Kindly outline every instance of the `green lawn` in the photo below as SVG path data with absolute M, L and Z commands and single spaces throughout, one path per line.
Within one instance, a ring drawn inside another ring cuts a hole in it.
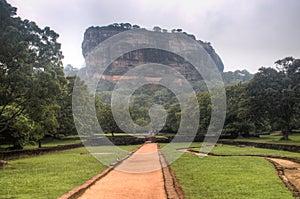
M 279 133 L 273 133 L 275 134 L 265 135 L 260 135 L 260 137 L 259 138 L 253 137 L 247 138 L 239 137 L 235 139 L 231 139 L 229 140 L 236 141 L 240 141 L 257 142 L 273 143 L 280 144 L 287 144 L 300 145 L 300 133 L 296 133 L 289 135 L 289 140 L 281 140 L 281 139 L 283 136 Z
M 212 153 L 219 154 L 224 154 L 241 155 L 239 154 L 246 155 L 266 155 L 279 156 L 292 157 L 296 157 L 300 158 L 300 153 L 286 151 L 280 150 L 265 149 L 261 148 L 249 147 L 241 147 L 226 145 L 217 145 L 217 147 L 214 147 L 212 151 Z
M 236 146 L 228 145 L 217 144 L 212 150 L 211 153 L 223 155 L 266 155 L 279 156 L 292 157 L 296 157 L 300 158 L 300 153 L 286 151 L 280 150 L 265 149 L 261 148 L 249 147 L 240 147 Z M 200 147 L 202 143 L 194 143 L 190 146 L 193 147 L 197 147 L 192 149 L 198 151 L 199 151 Z
M 80 148 L 29 158 L 11 161 L 8 163 L 11 164 L 0 171 L 0 198 L 15 198 L 22 199 L 37 198 L 41 199 L 48 198 L 57 198 L 70 190 L 80 185 L 101 171 L 107 168 L 87 152 L 85 148 Z M 130 151 L 138 147 L 136 146 L 121 146 L 122 149 Z
M 217 198 L 222 199 L 242 199 L 246 198 L 253 199 L 282 199 L 280 198 L 288 199 L 293 199 L 291 192 L 286 188 L 277 175 L 275 170 L 272 164 L 262 158 L 248 157 L 210 157 L 200 158 L 195 155 L 185 153 L 185 154 L 171 165 L 171 167 L 174 171 L 184 191 L 186 198 L 191 199 L 213 199 Z
M 243 198 L 284 198 L 286 199 L 293 198 L 291 192 L 286 188 L 278 177 L 272 164 L 262 158 L 250 157 L 210 157 L 200 158 L 195 155 L 185 153 L 179 159 L 172 163 L 171 167 L 175 172 L 186 195 L 186 198 Z M 80 148 L 29 158 L 11 161 L 9 162 L 10 166 L 0 170 L 0 198 L 57 198 L 75 187 L 80 185 L 107 167 L 98 161 L 83 148 Z M 212 152 L 218 154 L 253 154 L 276 155 L 291 157 L 300 157 L 299 153 L 294 153 L 283 151 L 245 147 L 245 148 L 223 145 L 217 145 Z M 97 158 L 107 158 L 112 161 L 129 151 L 136 149 L 137 145 L 131 146 L 121 146 L 125 153 L 117 156 L 113 154 L 99 155 L 96 154 Z M 96 153 L 107 152 L 115 153 L 115 149 L 102 146 L 90 148 Z M 193 143 L 192 146 L 199 150 L 201 143 Z
M 51 141 L 45 142 L 42 144 L 42 147 L 49 147 L 61 145 L 65 145 L 76 144 L 80 143 L 83 141 L 79 138 L 77 139 L 73 139 L 75 140 L 69 139 L 64 139 L 58 140 L 60 139 L 55 139 Z M 37 145 L 34 146 L 37 147 Z
M 59 139 L 53 138 L 49 138 L 42 141 L 42 147 L 52 147 L 60 145 L 64 145 L 77 144 L 82 142 L 82 140 L 77 136 L 66 136 L 68 137 L 63 137 Z M 24 149 L 33 149 L 38 148 L 38 144 L 31 145 L 29 144 L 24 146 Z M 0 150 L 3 149 L 1 150 L 8 148 L 8 147 L 12 147 L 12 145 L 7 145 L 8 144 L 4 145 L 0 145 Z

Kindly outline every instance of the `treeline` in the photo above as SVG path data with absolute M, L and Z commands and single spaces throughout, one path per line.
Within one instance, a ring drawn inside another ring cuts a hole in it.
M 287 57 L 277 61 L 275 63 L 276 68 L 264 67 L 260 68 L 258 73 L 255 74 L 253 78 L 249 83 L 232 86 L 227 88 L 227 112 L 226 121 L 224 129 L 225 133 L 230 133 L 236 136 L 240 134 L 248 136 L 251 131 L 255 133 L 265 132 L 277 130 L 281 130 L 284 136 L 284 139 L 288 139 L 288 135 L 295 129 L 300 129 L 300 122 L 299 118 L 300 114 L 300 59 L 296 59 L 292 57 Z
M 243 71 L 242 78 L 248 78 L 246 82 L 239 79 L 241 72 L 237 70 L 238 76 L 230 73 L 226 73 L 227 80 L 231 85 L 226 86 L 226 99 L 227 97 L 226 118 L 222 133 L 234 138 L 240 135 L 246 137 L 277 130 L 283 131 L 284 139 L 288 139 L 288 135 L 294 130 L 300 128 L 300 60 L 291 57 L 287 57 L 275 62 L 276 68 L 260 68 L 258 73 L 250 80 L 250 73 Z M 172 133 L 176 133 L 179 127 L 182 112 L 176 96 L 171 91 L 164 87 L 156 85 L 145 85 L 137 90 L 131 98 L 129 107 L 130 113 L 133 120 L 136 124 L 144 126 L 150 123 L 149 111 L 150 107 L 155 104 L 159 104 L 163 106 L 168 114 L 165 125 L 161 132 Z M 121 131 L 113 120 L 110 104 L 111 94 L 110 89 L 113 89 L 113 85 L 107 86 L 105 80 L 99 87 L 108 89 L 104 91 L 98 88 L 97 102 L 98 104 L 98 117 L 106 133 L 120 132 Z M 210 93 L 206 91 L 200 91 L 197 95 L 199 110 L 194 107 L 188 107 L 189 113 L 187 114 L 193 115 L 195 111 L 200 111 L 200 116 L 198 134 L 205 134 L 208 128 L 210 121 L 212 107 Z M 237 78 L 228 79 L 230 75 Z M 103 117 L 104 111 L 107 116 Z M 120 109 L 120 112 L 127 110 Z M 240 82 L 236 83 L 238 79 Z

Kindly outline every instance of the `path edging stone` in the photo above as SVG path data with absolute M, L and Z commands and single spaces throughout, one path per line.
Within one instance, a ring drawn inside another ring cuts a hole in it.
M 168 199 L 185 199 L 184 193 L 178 181 L 174 172 L 170 167 L 166 159 L 162 153 L 160 149 L 158 151 L 160 161 L 162 168 L 163 177 L 164 181 L 164 186 L 166 193 Z

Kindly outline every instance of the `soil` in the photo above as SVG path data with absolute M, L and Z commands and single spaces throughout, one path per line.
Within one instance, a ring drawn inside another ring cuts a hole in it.
M 284 176 L 285 176 L 290 183 L 299 191 L 300 189 L 300 164 L 288 160 L 273 158 L 267 158 L 270 160 L 278 164 L 282 167 Z
M 84 199 L 123 199 L 127 198 L 136 199 L 162 199 L 167 198 L 164 186 L 164 178 L 159 158 L 158 149 L 158 145 L 154 143 L 145 144 L 132 155 L 132 156 L 125 160 L 118 166 L 84 192 L 79 198 Z

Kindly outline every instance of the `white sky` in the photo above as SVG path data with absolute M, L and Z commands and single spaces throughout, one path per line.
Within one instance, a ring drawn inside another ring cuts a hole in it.
M 64 65 L 71 64 L 76 67 L 81 67 L 84 62 L 81 50 L 81 45 L 85 29 L 91 26 L 101 26 L 113 23 L 127 22 L 151 29 L 155 26 L 159 26 L 170 30 L 174 28 L 180 28 L 187 32 L 195 35 L 198 39 L 211 42 L 216 51 L 222 59 L 225 66 L 225 71 L 240 69 L 246 69 L 251 72 L 256 72 L 259 67 L 264 66 L 272 66 L 276 60 L 289 56 L 300 58 L 300 0 L 71 0 L 6 0 L 13 6 L 18 8 L 17 14 L 22 17 L 34 21 L 41 27 L 48 26 L 60 35 L 59 42 L 62 43 L 62 50 L 65 57 L 63 61 Z

